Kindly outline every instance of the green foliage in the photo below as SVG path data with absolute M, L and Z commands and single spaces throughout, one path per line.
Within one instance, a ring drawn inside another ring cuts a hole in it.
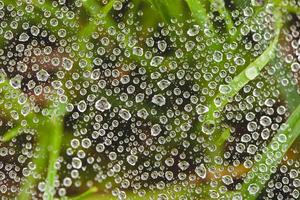
M 229 90 L 225 93 L 220 91 L 210 98 L 209 112 L 205 114 L 203 122 L 195 124 L 197 134 L 203 134 L 202 127 L 207 126 L 214 128 L 223 127 L 204 135 L 212 141 L 210 145 L 215 146 L 217 150 L 207 153 L 211 160 L 224 153 L 225 144 L 230 136 L 230 128 L 220 117 L 225 108 L 240 91 L 250 82 L 255 80 L 275 57 L 282 28 L 285 24 L 283 18 L 285 13 L 299 13 L 299 8 L 292 5 L 285 5 L 281 2 L 268 2 L 274 6 L 273 13 L 275 21 L 274 36 L 262 53 L 255 58 L 250 53 L 245 56 L 248 60 L 248 65 L 237 73 L 229 84 L 221 85 Z M 154 12 L 159 15 L 159 20 L 155 17 L 147 23 L 154 24 L 162 21 L 169 23 L 176 18 L 181 23 L 188 19 L 190 14 L 201 28 L 203 38 L 208 41 L 223 38 L 230 43 L 239 43 L 242 25 L 236 25 L 231 12 L 222 0 L 211 1 L 188 0 L 184 1 L 176 0 L 149 0 L 145 1 L 139 0 L 134 3 L 143 5 L 148 12 Z M 65 107 L 67 103 L 55 103 L 48 106 L 49 111 L 47 115 L 31 113 L 14 121 L 16 125 L 3 135 L 2 142 L 8 142 L 24 132 L 24 128 L 37 130 L 37 143 L 40 148 L 32 162 L 37 166 L 36 172 L 41 173 L 46 166 L 47 171 L 45 180 L 46 184 L 45 199 L 53 200 L 55 193 L 55 180 L 59 178 L 56 164 L 61 152 L 65 132 L 64 127 L 64 117 L 67 113 Z M 249 187 L 255 185 L 261 191 L 273 172 L 273 168 L 277 168 L 286 152 L 298 137 L 300 128 L 300 107 L 298 106 L 292 113 L 289 118 L 269 143 L 259 162 L 255 163 L 244 180 L 241 192 L 245 199 L 256 199 L 260 192 L 253 195 L 249 193 Z M 75 57 L 84 59 L 87 63 L 84 69 L 76 68 L 79 70 L 92 71 L 93 61 L 86 56 L 89 52 L 86 45 L 87 41 L 92 41 L 92 34 L 96 31 L 100 21 L 105 20 L 104 28 L 117 27 L 116 21 L 110 17 L 115 0 L 109 1 L 105 6 L 101 6 L 99 1 L 93 0 L 82 0 L 84 9 L 90 17 L 87 23 L 80 23 L 74 19 L 60 19 L 58 26 L 54 27 L 48 25 L 44 26 L 54 33 L 63 27 L 74 34 L 79 40 L 79 49 Z M 32 0 L 37 13 L 41 13 L 46 10 L 53 14 L 59 12 L 58 8 L 52 6 L 50 0 L 42 4 L 36 0 Z M 13 92 L 15 96 L 22 95 L 22 91 L 13 88 L 9 85 L 9 80 L 6 76 L 4 81 L 0 83 L 1 96 L 6 96 Z M 34 177 L 30 176 L 24 181 L 19 199 L 28 199 L 30 187 L 36 183 Z M 217 26 L 210 15 L 211 4 L 226 23 L 224 29 Z M 81 200 L 86 199 L 94 193 L 99 192 L 102 188 L 93 187 L 77 197 L 71 197 L 70 200 Z M 105 96 L 112 104 L 119 105 L 126 104 L 115 97 L 100 92 L 98 97 Z M 253 14 L 246 23 L 252 23 L 260 11 L 266 9 L 265 5 L 261 7 L 257 7 Z M 14 98 L 10 99 L 5 99 L 19 112 L 23 109 Z M 131 32 L 126 37 L 124 48 L 132 53 L 132 48 L 130 44 Z M 260 171 L 261 166 L 268 162 L 270 155 L 275 158 L 265 171 Z M 27 13 L 28 20 L 33 23 L 42 20 L 38 17 Z M 140 64 L 145 56 L 138 56 L 133 55 L 129 58 Z M 213 43 L 204 50 L 209 51 L 223 48 Z M 6 118 L 10 118 L 11 114 L 1 103 L 1 109 Z M 145 103 L 135 107 L 151 110 L 150 106 Z M 17 6 L 16 1 L 5 0 L 4 4 Z M 201 183 L 205 192 L 209 193 L 209 185 Z M 171 57 L 165 56 L 164 65 L 170 63 Z M 146 66 L 146 70 L 149 75 L 153 72 L 152 67 Z M 237 7 L 243 7 L 245 2 L 236 1 Z M 5 45 L 4 40 L 0 34 L 0 46 Z M 20 124 L 23 119 L 27 120 L 28 124 L 24 126 Z M 220 66 L 220 69 L 224 69 L 224 63 L 215 63 Z M 156 122 L 160 119 L 151 117 L 152 122 Z M 112 196 L 104 196 L 100 194 L 102 200 Z M 149 195 L 157 197 L 156 191 Z M 31 122 L 39 119 L 38 125 Z M 293 95 L 284 98 L 295 99 Z M 62 80 L 66 82 L 69 77 L 67 76 Z M 92 80 L 88 79 L 78 81 L 83 82 Z M 118 31 L 114 37 L 122 33 Z M 129 197 L 136 198 L 132 193 Z M 135 97 L 129 97 L 130 101 Z M 166 190 L 165 193 L 173 193 Z M 185 195 L 182 191 L 179 195 Z M 209 83 L 204 81 L 204 85 Z M 51 135 L 48 134 L 51 129 Z

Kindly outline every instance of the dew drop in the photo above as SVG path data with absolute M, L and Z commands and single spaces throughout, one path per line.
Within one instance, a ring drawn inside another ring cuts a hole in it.
M 125 109 L 120 109 L 119 114 L 120 117 L 125 120 L 129 120 L 131 117 L 131 115 L 129 111 Z
M 223 59 L 223 53 L 219 51 L 215 51 L 213 54 L 213 60 L 217 62 L 221 62 Z
M 196 173 L 200 178 L 205 179 L 207 175 L 207 171 L 205 166 L 203 165 L 205 164 L 201 164 L 195 168 L 195 171 Z
M 248 67 L 245 72 L 246 77 L 250 80 L 251 80 L 255 79 L 258 75 L 259 71 L 258 73 L 257 67 L 253 66 L 249 67 Z
M 200 27 L 198 25 L 194 25 L 192 28 L 188 29 L 187 34 L 192 37 L 193 36 L 197 36 L 195 35 L 199 34 L 200 30 Z
M 154 67 L 155 67 L 159 66 L 163 61 L 165 59 L 161 56 L 154 56 L 151 60 L 150 65 Z
M 96 101 L 95 106 L 96 109 L 102 112 L 103 112 L 110 109 L 111 107 L 111 105 L 105 97 L 101 97 L 100 99 Z
M 133 166 L 136 165 L 137 161 L 138 161 L 138 157 L 135 155 L 129 155 L 129 157 L 128 155 L 126 159 L 129 164 Z

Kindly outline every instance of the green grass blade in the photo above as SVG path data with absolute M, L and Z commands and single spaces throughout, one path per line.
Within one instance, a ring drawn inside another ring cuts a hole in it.
M 19 135 L 23 129 L 24 128 L 20 125 L 17 125 L 17 126 L 7 131 L 4 135 L 2 139 L 3 142 L 7 142 Z
M 165 1 L 159 0 L 147 0 L 154 8 L 164 20 L 164 21 L 169 22 L 170 22 L 173 17 L 175 17 L 179 20 L 181 20 L 183 18 L 181 17 L 183 13 L 181 1 L 177 0 L 163 0 Z
M 36 156 L 34 157 L 32 162 L 36 165 L 36 169 L 32 172 L 39 175 L 42 175 L 42 173 L 47 163 L 47 149 L 49 140 L 48 139 L 48 131 L 49 131 L 46 127 L 42 127 L 39 129 L 38 142 L 39 151 L 36 152 Z M 30 174 L 23 183 L 20 193 L 18 195 L 18 200 L 26 200 L 30 199 L 31 191 L 30 191 L 33 186 L 34 188 L 38 180 L 32 176 L 34 174 Z
M 186 1 L 191 12 L 197 23 L 201 26 L 202 30 L 203 30 L 208 24 L 210 28 L 212 28 L 212 26 L 207 14 L 207 12 L 204 6 L 200 1 L 196 0 L 186 0 Z M 211 30 L 213 29 L 209 29 Z
M 90 40 L 91 37 L 93 32 L 95 32 L 98 26 L 97 23 L 100 19 L 99 14 L 103 14 L 102 18 L 106 18 L 104 19 L 110 21 L 108 17 L 106 17 L 109 12 L 112 8 L 115 1 L 116 0 L 111 0 L 108 4 L 101 8 L 96 0 L 88 0 L 83 2 L 83 5 L 90 14 L 92 17 L 91 16 L 91 21 L 86 25 L 84 27 L 78 34 L 79 40 L 79 46 L 81 51 L 86 52 L 87 52 L 86 45 L 86 41 Z M 93 66 L 92 61 L 90 58 L 86 58 L 87 64 L 88 62 L 88 66 L 87 71 L 91 71 Z
M 97 192 L 98 190 L 98 188 L 97 187 L 93 187 L 91 188 L 82 194 L 78 196 L 74 197 L 67 198 L 70 200 L 84 200 L 91 195 Z
M 63 123 L 57 116 L 53 116 L 49 121 L 49 133 L 48 131 L 49 137 L 49 159 L 47 176 L 46 181 L 46 185 L 45 194 L 44 194 L 47 200 L 52 200 L 54 199 L 55 187 L 55 180 L 57 173 L 57 169 L 55 165 L 59 156 L 60 152 L 61 145 L 63 133 Z
M 99 14 L 100 14 L 104 15 L 101 17 L 105 19 L 105 21 L 109 20 L 110 21 L 107 16 L 107 15 L 112 8 L 116 0 L 112 0 L 107 4 L 103 7 L 101 7 L 97 1 L 93 0 L 87 0 L 82 2 L 84 7 L 89 13 L 92 17 L 91 21 L 79 32 L 79 36 L 82 38 L 83 37 L 91 37 L 92 33 L 97 29 L 98 25 L 97 26 L 97 21 L 100 19 Z
M 213 4 L 216 4 L 217 8 L 218 11 L 220 15 L 224 17 L 225 23 L 227 30 L 227 32 L 231 31 L 234 27 L 233 21 L 232 21 L 230 13 L 228 12 L 226 7 L 225 6 L 225 2 L 222 0 L 211 0 L 209 1 Z
M 300 14 L 300 7 L 295 6 L 297 5 L 291 6 L 292 5 L 287 5 L 282 7 L 285 9 L 290 13 L 296 14 Z
M 266 50 L 256 59 L 252 62 L 226 86 L 230 90 L 226 94 L 219 92 L 214 99 L 218 99 L 221 101 L 220 102 L 217 106 L 213 101 L 210 105 L 209 111 L 206 116 L 206 121 L 211 122 L 215 123 L 215 120 L 214 113 L 222 110 L 232 97 L 233 97 L 249 82 L 254 79 L 259 75 L 261 71 L 268 63 L 273 57 L 275 55 L 275 51 L 278 41 L 282 24 L 281 17 L 281 13 L 277 12 L 278 17 L 277 15 L 276 28 L 275 37 Z
M 300 134 L 300 104 L 291 115 L 285 124 L 282 125 L 277 133 L 267 147 L 266 151 L 261 154 L 262 158 L 257 163 L 256 161 L 254 165 L 248 173 L 246 177 L 242 186 L 241 193 L 249 200 L 255 200 L 266 183 L 269 179 L 272 172 L 271 173 L 272 168 L 277 168 L 285 154 Z M 254 194 L 250 194 L 249 188 L 253 187 L 257 188 L 257 192 Z M 266 170 L 262 170 L 263 167 Z

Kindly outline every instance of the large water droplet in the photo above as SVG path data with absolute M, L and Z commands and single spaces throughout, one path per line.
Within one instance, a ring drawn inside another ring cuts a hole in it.
M 246 77 L 250 80 L 251 80 L 255 79 L 258 75 L 259 71 L 258 71 L 257 67 L 253 66 L 249 67 L 248 67 L 245 72 Z

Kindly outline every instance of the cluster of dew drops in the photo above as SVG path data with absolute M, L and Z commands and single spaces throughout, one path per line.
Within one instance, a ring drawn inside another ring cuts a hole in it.
M 55 183 L 55 196 L 59 198 L 77 194 L 95 186 L 103 193 L 107 193 L 121 200 L 131 195 L 142 198 L 152 191 L 157 191 L 159 199 L 177 198 L 176 193 L 183 199 L 198 199 L 202 197 L 220 199 L 228 192 L 240 190 L 245 176 L 264 151 L 270 141 L 290 114 L 284 95 L 298 93 L 300 61 L 299 17 L 289 14 L 284 16 L 288 24 L 281 32 L 274 59 L 260 74 L 254 69 L 246 70 L 246 77 L 251 81 L 242 88 L 217 115 L 215 127 L 202 127 L 206 115 L 218 102 L 214 97 L 218 94 L 226 95 L 232 91 L 228 84 L 267 48 L 274 38 L 274 17 L 268 7 L 260 12 L 252 23 L 244 23 L 253 16 L 255 6 L 246 7 L 240 11 L 234 9 L 231 14 L 236 27 L 241 27 L 241 34 L 236 41 L 227 42 L 229 37 L 235 33 L 222 34 L 223 28 L 214 31 L 207 29 L 203 30 L 192 18 L 184 22 L 174 18 L 168 23 L 158 20 L 153 24 L 145 24 L 153 14 L 142 10 L 150 4 L 138 7 L 133 1 L 115 1 L 110 12 L 106 15 L 100 12 L 93 24 L 94 31 L 80 33 L 94 19 L 86 14 L 88 9 L 84 7 L 84 1 L 49 1 L 18 0 L 12 3 L 0 0 L 0 132 L 3 140 L 0 144 L 0 196 L 4 199 L 16 198 L 30 175 L 36 180 L 36 186 L 32 185 L 28 190 L 33 199 L 41 199 L 45 190 L 47 169 L 37 172 L 38 165 L 32 161 L 40 155 L 39 139 L 41 134 L 47 134 L 50 142 L 53 129 L 41 130 L 42 119 L 49 117 L 53 110 L 64 110 L 59 122 L 63 124 L 62 146 L 55 167 L 58 172 Z M 299 157 L 297 148 L 293 147 L 284 158 L 278 169 L 272 169 L 274 174 L 262 192 L 262 199 L 298 199 L 300 194 Z M 223 141 L 220 155 L 211 156 L 211 152 L 218 151 L 215 145 L 225 130 L 231 135 Z M 4 141 L 4 134 L 17 127 L 21 127 L 16 136 L 8 141 Z M 259 185 L 251 184 L 248 189 L 251 195 L 259 191 Z M 208 16 L 218 24 L 222 19 L 218 16 Z M 278 141 L 283 143 L 288 140 L 283 134 Z M 107 0 L 98 1 L 99 5 L 104 6 L 108 4 Z M 238 193 L 233 199 L 242 199 L 242 195 Z M 259 170 L 265 171 L 267 166 L 263 164 Z M 204 184 L 210 187 L 209 192 L 205 191 Z M 43 8 L 47 4 L 51 8 Z

